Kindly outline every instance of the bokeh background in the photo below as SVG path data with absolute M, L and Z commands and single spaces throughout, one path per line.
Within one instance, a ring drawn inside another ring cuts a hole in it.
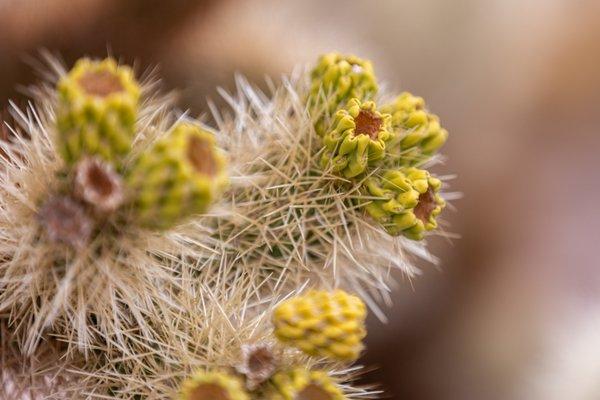
M 452 135 L 445 149 L 447 161 L 437 169 L 440 174 L 456 173 L 452 188 L 465 194 L 446 215 L 456 239 L 434 239 L 430 245 L 441 261 L 437 267 L 422 262 L 423 276 L 410 282 L 399 276 L 387 324 L 371 320 L 367 352 L 361 362 L 374 368 L 364 380 L 380 382 L 387 396 L 394 399 L 457 399 L 600 400 L 600 140 L 600 2 L 579 0 L 287 0 L 0 0 L 0 109 L 11 99 L 23 102 L 22 87 L 35 82 L 34 66 L 43 47 L 62 56 L 69 66 L 77 57 L 112 55 L 139 66 L 158 65 L 167 88 L 180 91 L 180 105 L 198 116 L 206 112 L 206 96 L 217 99 L 216 86 L 232 88 L 234 72 L 241 72 L 259 86 L 267 75 L 276 77 L 291 70 L 295 64 L 313 62 L 319 53 L 335 50 L 354 53 L 373 60 L 380 79 L 393 89 L 410 91 L 424 97 Z

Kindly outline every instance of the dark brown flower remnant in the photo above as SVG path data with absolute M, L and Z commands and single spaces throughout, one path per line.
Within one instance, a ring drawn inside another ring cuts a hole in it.
M 262 383 L 269 379 L 275 372 L 277 365 L 271 346 L 267 344 L 244 344 L 242 347 L 242 359 L 240 363 L 237 367 L 238 372 L 244 374 L 246 377 L 246 385 L 249 390 L 254 390 Z
M 75 169 L 74 188 L 75 195 L 101 212 L 111 212 L 115 210 L 122 204 L 124 197 L 123 184 L 121 178 L 114 170 L 111 165 L 97 158 L 86 158 L 79 162 Z
M 86 213 L 84 207 L 70 196 L 53 196 L 48 199 L 40 208 L 38 212 L 39 221 L 49 239 L 54 242 L 64 243 L 76 249 L 81 248 L 86 245 L 89 240 L 92 231 L 93 225 L 92 221 Z
M 424 193 L 420 194 L 417 205 L 414 209 L 414 213 L 416 217 L 420 220 L 425 223 L 429 221 L 431 214 L 437 206 L 434 192 L 432 188 L 428 188 L 428 190 Z

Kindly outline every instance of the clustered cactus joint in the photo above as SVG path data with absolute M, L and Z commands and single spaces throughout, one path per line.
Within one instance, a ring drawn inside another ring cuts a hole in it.
M 321 170 L 315 172 L 310 166 L 301 178 L 323 183 L 327 177 L 329 193 L 313 204 L 300 224 L 316 224 L 312 231 L 288 231 L 289 240 L 275 242 L 266 254 L 259 246 L 239 253 L 230 253 L 244 233 L 250 241 L 279 234 L 285 225 L 280 219 L 261 226 L 248 215 L 236 215 L 231 225 L 205 214 L 216 202 L 221 207 L 248 203 L 263 214 L 300 216 L 261 206 L 267 192 L 291 186 L 290 196 L 302 195 L 319 199 L 318 187 L 303 195 L 306 181 L 285 176 L 274 187 L 230 188 L 230 169 L 241 168 L 236 153 L 231 167 L 226 150 L 220 147 L 220 137 L 192 119 L 141 127 L 141 122 L 161 113 L 159 105 L 150 113 L 142 103 L 146 90 L 135 78 L 133 70 L 110 59 L 99 61 L 80 59 L 70 72 L 61 74 L 56 86 L 54 106 L 56 118 L 49 123 L 55 135 L 49 147 L 61 155 L 53 165 L 51 183 L 37 192 L 35 217 L 38 231 L 32 240 L 65 250 L 53 263 L 62 265 L 66 272 L 76 268 L 66 261 L 80 253 L 89 253 L 83 264 L 96 258 L 113 260 L 98 267 L 116 273 L 127 253 L 122 247 L 106 250 L 106 243 L 133 241 L 139 232 L 150 231 L 148 238 L 176 244 L 173 248 L 127 249 L 165 267 L 159 271 L 148 271 L 143 287 L 158 286 L 155 298 L 136 289 L 126 270 L 118 288 L 111 289 L 112 277 L 99 282 L 110 298 L 126 299 L 124 310 L 115 304 L 125 300 L 106 299 L 104 314 L 93 310 L 77 314 L 77 303 L 53 307 L 67 297 L 54 285 L 43 290 L 54 311 L 40 321 L 23 312 L 27 301 L 10 294 L 10 272 L 19 261 L 14 256 L 0 262 L 0 312 L 4 306 L 31 331 L 25 342 L 31 351 L 48 330 L 65 339 L 80 334 L 79 347 L 89 357 L 98 353 L 100 348 L 86 345 L 92 338 L 74 328 L 83 324 L 112 346 L 99 359 L 108 360 L 105 372 L 98 370 L 85 374 L 92 383 L 96 379 L 107 388 L 94 387 L 99 395 L 128 398 L 128 385 L 114 384 L 114 373 L 140 373 L 131 382 L 163 375 L 172 397 L 181 400 L 344 400 L 356 392 L 331 372 L 356 361 L 364 349 L 366 306 L 362 299 L 342 288 L 324 278 L 295 294 L 276 277 L 278 291 L 269 298 L 257 286 L 271 284 L 271 274 L 285 275 L 291 267 L 256 273 L 249 267 L 225 271 L 227 254 L 236 254 L 237 259 L 275 260 L 274 265 L 283 265 L 287 254 L 304 252 L 297 260 L 320 262 L 340 238 L 328 230 L 330 214 L 319 216 L 321 204 L 330 207 L 339 194 L 343 206 L 353 211 L 346 221 L 343 209 L 333 224 L 343 228 L 373 225 L 386 235 L 420 242 L 438 227 L 438 217 L 446 204 L 441 194 L 442 182 L 425 169 L 449 135 L 440 125 L 438 117 L 427 112 L 423 99 L 404 92 L 389 104 L 378 106 L 379 88 L 371 61 L 335 53 L 322 56 L 309 74 L 307 86 L 298 85 L 298 95 L 307 114 L 284 112 L 302 121 L 309 120 L 308 129 L 302 131 L 316 146 L 289 150 L 303 154 Z M 234 328 L 234 318 L 244 322 L 251 308 L 259 310 L 251 327 L 239 325 L 255 333 L 241 338 L 226 336 L 222 331 L 205 335 L 193 322 L 196 317 L 180 310 L 197 310 L 198 319 L 218 315 Z M 203 297 L 203 290 L 216 293 L 219 285 L 225 287 L 223 298 L 241 299 L 233 315 L 225 315 L 225 305 Z M 193 362 L 198 348 L 211 357 L 220 351 L 237 356 L 217 361 Z M 11 192 L 2 192 L 2 211 L 6 214 L 12 206 Z M 109 324 L 106 309 L 127 316 Z M 146 309 L 132 309 L 140 297 L 152 304 Z M 180 368 L 173 374 L 172 355 L 182 356 Z M 135 326 L 156 310 L 159 314 L 146 325 Z M 116 361 L 110 359 L 117 348 L 128 354 Z M 266 155 L 264 165 L 280 174 L 276 167 Z M 134 355 L 135 350 L 156 348 L 147 355 Z M 211 344 L 219 336 L 221 351 Z M 266 171 L 253 167 L 259 178 Z M 11 153 L 11 146 L 4 145 L 0 150 Z M 11 243 L 0 242 L 0 252 Z M 253 189 L 260 197 L 247 196 Z M 7 180 L 21 190 L 22 184 Z M 214 277 L 204 270 L 214 268 Z M 229 278 L 233 275 L 247 286 Z M 128 365 L 127 357 L 138 361 Z M 161 288 L 166 279 L 170 286 Z

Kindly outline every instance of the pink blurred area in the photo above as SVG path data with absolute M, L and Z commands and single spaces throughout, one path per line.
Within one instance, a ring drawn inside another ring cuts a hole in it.
M 422 262 L 423 276 L 409 282 L 399 274 L 387 325 L 373 318 L 363 364 L 378 367 L 364 380 L 381 382 L 389 397 L 397 399 L 463 399 L 600 400 L 600 263 L 596 247 L 600 242 L 600 8 L 598 1 L 536 0 L 420 0 L 315 0 L 293 1 L 263 0 L 191 1 L 46 0 L 0 0 L 0 105 L 21 95 L 14 88 L 36 80 L 25 61 L 42 47 L 61 53 L 68 63 L 83 55 L 105 56 L 108 52 L 127 61 L 160 66 L 167 87 L 179 89 L 182 103 L 197 115 L 207 112 L 205 96 L 216 97 L 215 86 L 231 87 L 233 72 L 245 73 L 256 84 L 263 84 L 265 75 L 278 76 L 291 70 L 295 64 L 313 62 L 319 53 L 335 50 L 354 53 L 373 60 L 380 79 L 394 90 L 407 90 L 424 97 L 450 133 L 445 164 L 436 168 L 439 175 L 458 174 L 450 189 L 464 194 L 446 214 L 447 230 L 461 238 L 433 238 L 430 249 L 440 258 L 438 267 Z

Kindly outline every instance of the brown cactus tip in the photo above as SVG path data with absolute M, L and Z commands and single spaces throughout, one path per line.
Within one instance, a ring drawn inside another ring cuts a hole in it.
M 80 249 L 87 244 L 90 238 L 93 226 L 92 221 L 86 213 L 84 207 L 78 202 L 70 196 L 52 196 L 43 203 L 38 212 L 38 218 L 41 225 L 44 229 L 47 236 L 52 242 L 63 243 L 68 245 L 76 249 Z
M 99 70 L 95 71 L 86 71 L 78 80 L 80 87 L 89 95 L 103 98 L 115 93 L 123 92 L 125 89 L 118 75 L 106 70 Z
M 111 212 L 117 209 L 122 203 L 124 199 L 124 191 L 121 177 L 116 173 L 111 165 L 97 158 L 85 158 L 77 164 L 75 169 L 74 186 L 74 192 L 77 197 L 94 207 L 97 211 L 105 213 Z
M 246 376 L 246 385 L 249 390 L 254 390 L 261 384 L 267 380 L 275 373 L 277 365 L 275 356 L 272 347 L 265 343 L 261 343 L 257 344 L 246 344 L 242 345 L 242 359 L 240 363 L 236 368 L 238 372 Z
M 187 400 L 231 400 L 229 395 L 226 390 L 222 387 L 216 384 L 212 383 L 202 383 L 192 390 L 186 399 Z
M 215 175 L 217 171 L 217 164 L 213 154 L 213 150 L 211 144 L 197 136 L 190 136 L 188 140 L 188 147 L 187 156 L 190 163 L 198 173 L 211 177 Z
M 295 396 L 295 400 L 333 400 L 334 397 L 323 388 L 319 385 L 315 383 L 311 383 L 304 388 Z
M 433 211 L 437 206 L 434 190 L 430 187 L 427 191 L 419 195 L 418 202 L 414 209 L 414 213 L 416 217 L 424 223 L 428 222 Z
M 383 123 L 383 119 L 377 116 L 373 111 L 367 110 L 361 110 L 355 119 L 355 134 L 358 135 L 363 134 L 367 135 L 372 139 L 376 139 L 381 128 Z

